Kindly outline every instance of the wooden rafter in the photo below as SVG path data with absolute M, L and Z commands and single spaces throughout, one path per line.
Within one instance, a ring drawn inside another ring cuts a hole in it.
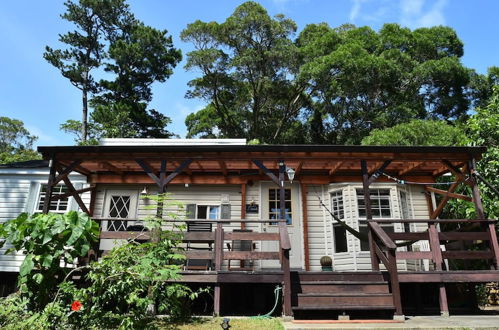
M 296 167 L 295 172 L 295 177 L 297 177 L 300 173 L 302 169 L 304 162 L 305 161 L 299 161 Z
M 409 162 L 407 166 L 398 172 L 398 175 L 401 176 L 406 174 L 422 166 L 425 162 Z
M 102 166 L 111 172 L 114 172 L 120 175 L 123 175 L 124 172 L 119 168 L 115 166 L 109 162 L 105 161 L 104 161 L 100 163 Z
M 340 169 L 344 162 L 342 161 L 338 161 L 340 162 L 337 162 L 333 165 L 329 171 L 329 176 L 332 176 L 336 171 Z
M 223 175 L 226 176 L 228 175 L 227 166 L 225 162 L 226 161 L 220 160 L 218 161 L 220 168 L 220 169 Z

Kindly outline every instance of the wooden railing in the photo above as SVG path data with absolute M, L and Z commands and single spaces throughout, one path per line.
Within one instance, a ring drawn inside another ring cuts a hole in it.
M 373 223 L 381 231 L 394 242 L 401 241 L 429 241 L 429 251 L 396 251 L 396 258 L 400 260 L 412 259 L 417 260 L 422 260 L 427 259 L 432 260 L 437 270 L 442 263 L 444 259 L 486 259 L 491 260 L 495 269 L 498 269 L 499 248 L 495 226 L 496 220 L 478 220 L 456 219 L 378 219 L 369 221 L 372 229 Z M 477 240 L 490 242 L 487 250 L 476 251 L 462 250 L 442 251 L 440 245 L 440 241 L 450 241 L 473 241 Z M 416 232 L 385 232 L 380 224 L 392 224 L 395 223 L 405 223 L 426 224 L 428 229 L 424 231 Z M 452 231 L 439 231 L 436 224 L 449 224 L 451 223 L 468 225 L 473 224 L 477 225 L 474 229 L 482 229 L 482 231 L 460 231 L 456 230 Z
M 200 232 L 192 232 L 184 231 L 182 237 L 183 242 L 187 243 L 204 244 L 210 244 L 214 248 L 210 250 L 185 250 L 186 259 L 207 259 L 214 260 L 216 271 L 222 270 L 224 260 L 279 260 L 281 264 L 281 269 L 285 271 L 287 261 L 289 269 L 289 256 L 286 257 L 285 251 L 290 250 L 291 246 L 285 220 L 257 220 L 235 219 L 220 220 L 198 219 L 190 219 L 186 220 L 164 220 L 165 224 L 200 223 L 211 223 L 215 226 L 214 231 Z M 234 241 L 232 240 L 253 241 L 278 241 L 280 247 L 278 251 L 263 251 L 259 250 L 247 251 L 233 251 L 225 250 L 225 241 Z M 275 233 L 266 232 L 240 231 L 226 231 L 223 225 L 238 224 L 261 224 L 270 222 L 275 224 L 279 231 Z M 149 231 L 109 231 L 103 230 L 100 234 L 100 239 L 139 239 L 146 240 L 150 238 L 151 234 Z M 134 222 L 139 221 L 136 219 L 95 218 L 96 222 L 109 221 L 127 221 Z
M 495 269 L 498 269 L 499 247 L 495 226 L 496 220 L 476 220 L 454 219 L 447 220 L 441 219 L 375 219 L 368 221 L 370 234 L 372 238 L 371 243 L 372 254 L 376 259 L 374 263 L 379 266 L 379 262 L 382 262 L 389 274 L 394 303 L 397 313 L 401 312 L 400 292 L 399 285 L 397 264 L 397 260 L 404 260 L 408 259 L 421 260 L 428 259 L 433 261 L 435 270 L 440 271 L 444 270 L 443 263 L 444 259 L 486 259 L 491 260 Z M 477 251 L 459 250 L 461 251 L 442 251 L 440 242 L 445 240 L 460 241 L 458 240 L 468 241 L 475 240 L 488 241 L 489 245 L 487 250 Z M 389 224 L 393 225 L 395 223 L 406 223 L 426 224 L 428 228 L 424 231 L 416 232 L 388 232 L 384 230 L 382 224 Z M 455 231 L 443 232 L 438 230 L 437 224 L 451 224 L 449 223 L 475 224 L 484 231 Z M 429 241 L 429 251 L 397 251 L 397 241 L 405 241 L 402 245 L 407 246 L 423 240 Z

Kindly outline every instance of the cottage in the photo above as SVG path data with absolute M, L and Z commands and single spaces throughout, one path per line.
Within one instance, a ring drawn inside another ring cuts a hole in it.
M 404 292 L 400 292 L 400 285 L 433 283 L 442 314 L 448 314 L 446 287 L 457 282 L 477 283 L 499 280 L 498 262 L 499 252 L 494 222 L 486 220 L 482 210 L 478 188 L 472 175 L 475 161 L 479 160 L 484 147 L 402 147 L 303 145 L 247 145 L 244 140 L 191 140 L 107 139 L 98 146 L 38 147 L 50 168 L 45 190 L 25 179 L 25 191 L 17 196 L 24 204 L 10 213 L 7 218 L 32 208 L 47 212 L 54 204 L 26 202 L 34 198 L 40 201 L 57 200 L 63 188 L 65 196 L 75 198 L 70 204 L 88 213 L 102 225 L 99 250 L 108 250 L 121 239 L 132 238 L 141 227 L 142 220 L 156 210 L 150 210 L 151 201 L 141 195 L 168 192 L 173 200 L 183 202 L 184 210 L 170 205 L 168 211 L 177 212 L 182 218 L 164 220 L 185 222 L 191 228 L 184 236 L 188 259 L 183 279 L 187 283 L 209 284 L 214 287 L 213 311 L 218 314 L 228 311 L 234 298 L 229 291 L 237 282 L 246 286 L 278 284 L 283 286 L 283 313 L 290 316 L 322 311 L 343 312 L 373 310 L 389 310 L 399 317 L 403 314 Z M 443 220 L 438 217 L 449 198 L 461 198 L 475 203 L 479 220 Z M 452 270 L 447 261 L 453 259 L 487 259 L 493 270 L 476 271 Z M 482 240 L 488 243 L 485 251 L 446 251 L 444 243 L 450 240 Z M 480 224 L 481 232 L 441 232 L 439 223 L 455 221 Z M 473 197 L 454 193 L 461 183 L 473 187 Z M 332 272 L 322 272 L 320 261 L 323 256 L 332 257 Z M 435 188 L 436 179 L 450 173 L 450 183 Z M 41 190 L 44 197 L 28 197 Z

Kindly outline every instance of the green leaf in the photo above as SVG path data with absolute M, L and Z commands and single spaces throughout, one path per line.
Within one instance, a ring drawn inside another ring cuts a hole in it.
M 22 264 L 20 268 L 20 276 L 22 277 L 30 273 L 33 268 L 34 268 L 34 264 L 33 260 L 34 256 L 32 254 L 28 254 Z
M 33 276 L 33 280 L 38 284 L 41 284 L 43 280 L 44 276 L 42 275 L 44 274 L 38 273 Z
M 45 267 L 49 268 L 52 264 L 53 258 L 54 258 L 53 256 L 49 254 L 50 255 L 44 255 L 42 259 L 42 266 Z

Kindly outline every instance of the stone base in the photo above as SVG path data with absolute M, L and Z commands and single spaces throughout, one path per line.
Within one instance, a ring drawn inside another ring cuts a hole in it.
M 449 317 L 450 315 L 449 316 L 449 311 L 441 311 L 440 314 L 442 317 Z
M 400 321 L 405 322 L 405 316 L 403 315 L 394 315 L 393 318 L 394 321 Z
M 342 314 L 344 315 L 338 315 L 338 320 L 343 321 L 345 321 L 350 320 L 350 316 L 348 315 Z

